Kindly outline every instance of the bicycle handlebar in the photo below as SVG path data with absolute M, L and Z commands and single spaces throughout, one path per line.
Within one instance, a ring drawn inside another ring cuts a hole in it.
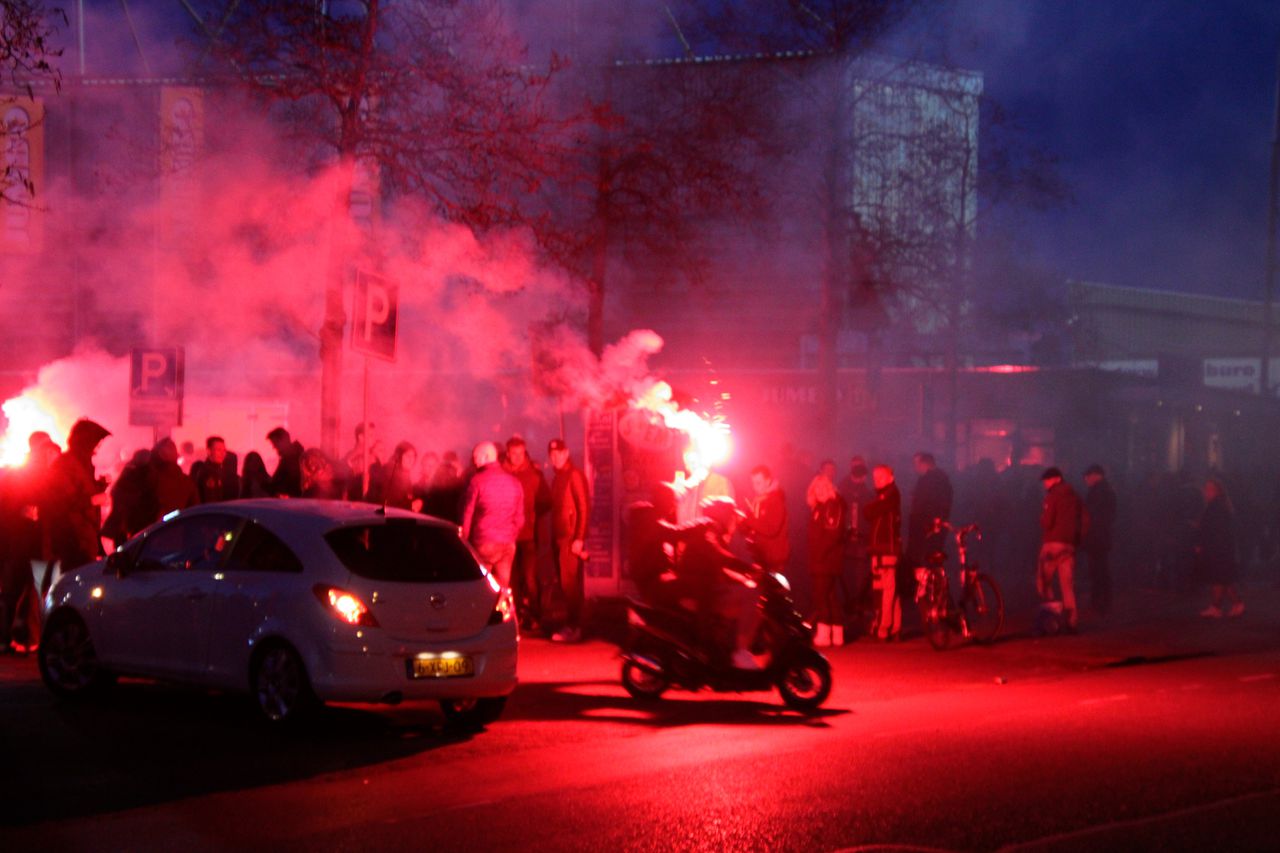
M 938 518 L 934 518 L 934 533 L 948 531 L 954 533 L 955 538 L 958 546 L 963 547 L 966 538 L 971 535 L 976 535 L 977 539 L 981 540 L 982 536 L 980 526 L 976 523 L 971 523 L 958 528 L 948 521 Z

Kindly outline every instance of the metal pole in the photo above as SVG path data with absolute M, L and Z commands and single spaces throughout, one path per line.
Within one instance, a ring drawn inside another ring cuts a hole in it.
M 1280 213 L 1280 53 L 1278 53 L 1277 68 L 1276 97 L 1270 170 L 1270 182 L 1268 202 L 1266 277 L 1263 322 L 1263 337 L 1260 393 L 1271 396 L 1270 363 L 1273 333 L 1273 309 L 1277 268 L 1277 220 Z
M 78 55 L 78 65 L 79 75 L 82 79 L 86 73 L 85 50 L 85 30 L 84 7 L 84 0 L 77 0 Z
M 363 371 L 362 433 L 363 449 L 362 472 L 362 487 L 361 498 L 367 498 L 370 486 L 370 470 L 372 458 L 372 448 L 368 417 L 369 401 L 369 358 L 366 354 L 364 358 Z

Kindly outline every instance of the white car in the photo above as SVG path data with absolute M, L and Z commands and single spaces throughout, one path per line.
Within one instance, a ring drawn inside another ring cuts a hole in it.
M 39 657 L 42 678 L 61 697 L 86 694 L 121 675 L 137 675 L 213 688 L 249 691 L 269 720 L 295 719 L 320 701 L 395 703 L 403 699 L 438 699 L 449 720 L 478 726 L 496 719 L 516 684 L 518 636 L 513 599 L 479 562 L 454 525 L 418 514 L 366 504 L 268 499 L 207 504 L 167 516 L 105 559 L 71 571 L 51 589 Z

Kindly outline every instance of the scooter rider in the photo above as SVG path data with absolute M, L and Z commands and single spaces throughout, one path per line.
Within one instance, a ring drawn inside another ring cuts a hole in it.
M 731 661 L 736 669 L 759 670 L 760 666 L 748 649 L 759 626 L 761 615 L 757 607 L 758 594 L 756 584 L 749 578 L 749 567 L 729 550 L 730 541 L 742 516 L 732 500 L 726 496 L 703 499 L 699 506 L 700 516 L 707 520 L 701 537 L 690 537 L 677 566 L 677 573 L 696 598 L 699 615 L 720 617 L 735 623 L 735 638 Z
M 694 524 L 680 525 L 676 524 L 677 496 L 672 484 L 663 482 L 653 486 L 651 501 L 639 501 L 628 507 L 626 528 L 628 548 L 628 562 L 632 578 L 643 601 L 652 606 L 666 608 L 681 608 L 680 599 L 685 596 L 684 585 L 675 574 L 675 562 L 687 539 L 702 536 L 702 529 Z

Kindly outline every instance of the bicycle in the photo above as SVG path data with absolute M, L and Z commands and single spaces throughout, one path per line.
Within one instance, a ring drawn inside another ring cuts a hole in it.
M 935 532 L 950 531 L 954 534 L 958 552 L 962 590 L 959 603 L 952 598 L 946 568 L 946 553 L 940 549 L 929 553 L 925 566 L 917 569 L 917 602 L 920 607 L 926 634 L 932 646 L 941 652 L 951 646 L 953 635 L 981 644 L 993 643 L 1004 624 L 1004 607 L 1000 589 L 992 577 L 980 571 L 980 566 L 968 562 L 966 540 L 971 534 L 981 538 L 980 528 L 974 523 L 958 528 L 940 519 L 935 525 Z

